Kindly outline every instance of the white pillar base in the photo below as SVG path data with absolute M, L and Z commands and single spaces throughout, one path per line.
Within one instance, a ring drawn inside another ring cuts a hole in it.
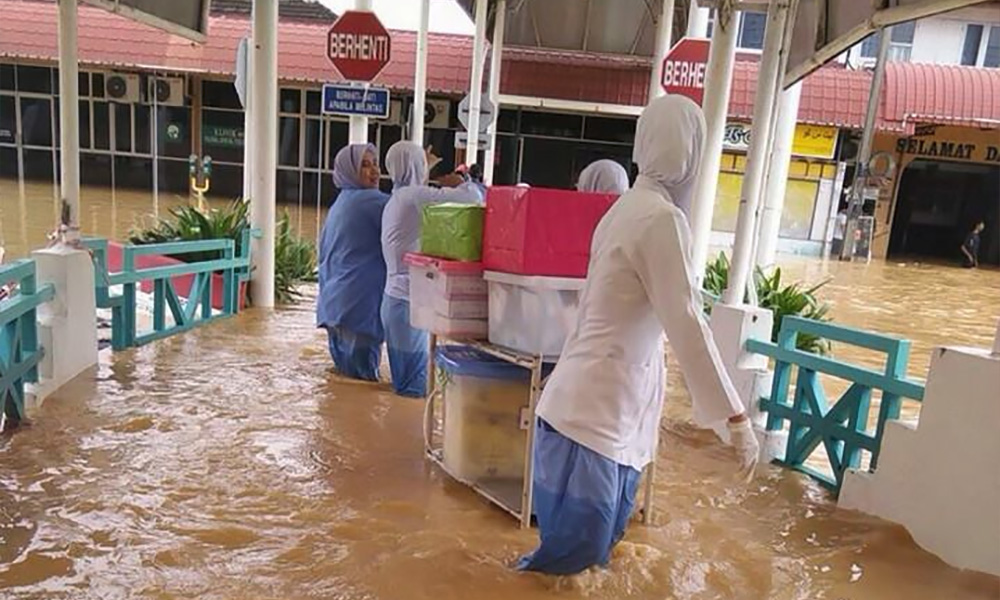
M 784 437 L 780 432 L 770 433 L 764 431 L 766 414 L 759 410 L 759 399 L 770 393 L 772 374 L 768 369 L 768 360 L 765 356 L 749 352 L 745 348 L 747 339 L 770 340 L 774 314 L 767 309 L 745 305 L 730 306 L 718 303 L 713 307 L 710 323 L 714 338 L 728 373 L 753 423 L 762 447 L 762 460 L 769 461 L 784 454 Z M 729 443 L 729 434 L 724 422 L 712 427 L 716 434 L 725 442 Z
M 919 545 L 955 567 L 1000 575 L 1000 467 L 1000 439 L 995 428 L 1000 421 L 1000 403 L 997 396 L 997 383 L 1000 379 L 1000 357 L 985 350 L 962 348 L 937 348 L 933 353 L 918 426 L 891 420 L 885 428 L 877 470 L 873 473 L 852 471 L 846 473 L 838 503 L 840 507 L 859 510 L 904 525 Z
M 36 263 L 38 285 L 50 283 L 55 287 L 55 296 L 53 300 L 40 306 L 37 311 L 39 345 L 44 348 L 44 355 L 39 365 L 39 383 L 29 386 L 28 394 L 32 398 L 26 402 L 26 409 L 37 409 L 45 398 L 84 371 L 98 363 L 95 280 L 93 263 L 88 252 L 63 245 L 34 251 L 32 257 Z

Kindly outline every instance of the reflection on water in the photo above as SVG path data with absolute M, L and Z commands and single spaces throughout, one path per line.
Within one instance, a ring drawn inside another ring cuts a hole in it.
M 916 546 L 902 528 L 834 507 L 825 492 L 802 476 L 768 466 L 749 489 L 730 489 L 731 457 L 709 434 L 689 426 L 690 407 L 677 369 L 673 367 L 657 483 L 657 521 L 652 527 L 633 526 L 608 569 L 560 580 L 514 573 L 507 565 L 535 543 L 535 533 L 518 531 L 513 520 L 430 467 L 422 458 L 421 402 L 394 397 L 387 386 L 347 382 L 334 375 L 308 302 L 296 308 L 267 313 L 255 312 L 139 349 L 106 356 L 97 370 L 66 387 L 45 405 L 32 426 L 0 441 L 0 595 L 3 599 L 198 599 L 489 600 L 561 598 L 679 600 L 1000 599 L 998 579 L 952 569 Z M 828 272 L 836 278 L 828 293 L 839 321 L 914 338 L 913 375 L 923 375 L 930 346 L 947 342 L 985 344 L 999 310 L 998 273 L 876 264 L 866 266 L 794 261 L 788 269 L 813 281 Z M 20 202 L 2 187 L 3 234 L 9 250 L 39 243 L 49 217 L 10 222 Z M 118 196 L 115 217 L 88 221 L 96 233 L 121 234 L 143 210 Z M 30 201 L 49 212 L 44 196 Z

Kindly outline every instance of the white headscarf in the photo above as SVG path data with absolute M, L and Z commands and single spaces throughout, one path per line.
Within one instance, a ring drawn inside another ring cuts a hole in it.
M 635 184 L 654 188 L 670 200 L 688 217 L 690 212 L 693 190 L 700 166 L 706 126 L 703 114 L 699 106 L 688 98 L 678 95 L 666 95 L 651 102 L 644 110 L 637 123 L 633 160 L 638 166 L 639 176 Z
M 385 165 L 392 180 L 394 189 L 411 186 L 426 184 L 428 177 L 428 168 L 425 150 L 415 143 L 408 141 L 401 141 L 392 145 L 386 154 Z
M 577 191 L 616 194 L 621 195 L 627 191 L 629 187 L 628 175 L 624 167 L 617 162 L 609 159 L 601 159 L 592 163 L 581 171 L 576 187 Z

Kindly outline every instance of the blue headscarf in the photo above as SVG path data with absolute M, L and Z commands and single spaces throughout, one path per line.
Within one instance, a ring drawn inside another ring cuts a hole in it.
M 361 182 L 359 174 L 364 154 L 369 151 L 377 160 L 378 150 L 373 144 L 365 143 L 361 144 L 351 144 L 342 148 L 335 157 L 333 178 L 335 186 L 341 190 L 361 189 L 365 187 Z

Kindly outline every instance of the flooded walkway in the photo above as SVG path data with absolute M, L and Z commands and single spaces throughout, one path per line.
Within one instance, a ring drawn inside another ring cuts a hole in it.
M 266 313 L 254 312 L 135 350 L 104 355 L 100 366 L 47 400 L 33 425 L 0 440 L 0 598 L 5 600 L 122 599 L 529 600 L 559 598 L 678 600 L 991 600 L 1000 598 L 1000 580 L 954 569 L 917 547 L 903 528 L 834 507 L 825 491 L 805 477 L 766 465 L 750 488 L 731 487 L 731 455 L 709 434 L 689 426 L 690 405 L 678 371 L 672 364 L 657 483 L 657 520 L 651 528 L 633 524 L 608 569 L 567 579 L 513 573 L 508 564 L 536 543 L 535 533 L 518 530 L 514 520 L 428 465 L 422 456 L 422 402 L 392 396 L 388 386 L 351 383 L 333 374 L 323 338 L 313 327 L 312 305 Z M 930 347 L 944 343 L 987 344 L 1000 314 L 1000 273 L 899 264 L 843 265 L 791 259 L 786 267 L 791 277 L 816 281 L 829 273 L 836 277 L 824 293 L 840 322 L 915 339 L 911 375 L 924 376 Z M 836 347 L 842 358 L 869 360 Z

